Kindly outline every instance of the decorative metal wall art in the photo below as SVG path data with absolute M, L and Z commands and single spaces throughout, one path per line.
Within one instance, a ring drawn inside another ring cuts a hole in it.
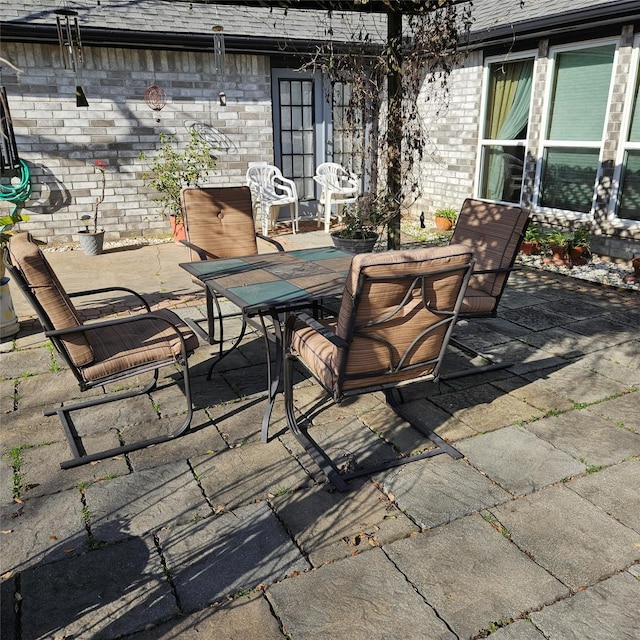
M 156 84 L 151 84 L 145 91 L 144 96 L 145 102 L 152 110 L 156 112 L 156 116 L 155 120 L 158 124 L 160 121 L 160 112 L 166 104 L 166 93 L 163 88 Z

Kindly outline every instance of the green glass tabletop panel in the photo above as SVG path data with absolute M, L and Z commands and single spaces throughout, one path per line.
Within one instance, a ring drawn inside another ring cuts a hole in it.
M 336 249 L 332 247 L 320 247 L 314 248 L 296 250 L 289 253 L 294 254 L 296 257 L 302 260 L 313 261 L 318 261 L 330 259 L 338 257 L 353 257 L 353 255 Z
M 253 267 L 246 263 L 243 259 L 231 258 L 226 259 L 207 260 L 199 262 L 183 263 L 180 266 L 196 277 L 215 276 L 225 273 L 231 273 L 244 270 Z
M 235 298 L 242 303 L 242 307 L 269 306 L 271 302 L 276 301 L 278 304 L 304 297 L 305 291 L 287 281 L 275 281 L 272 282 L 246 286 L 229 288 L 228 292 L 230 296 Z

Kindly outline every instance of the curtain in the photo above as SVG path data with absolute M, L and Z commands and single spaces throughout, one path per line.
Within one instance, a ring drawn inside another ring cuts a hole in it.
M 526 125 L 528 121 L 533 71 L 533 60 L 500 65 L 500 74 L 492 75 L 492 81 L 491 88 L 492 92 L 491 111 L 489 117 L 489 138 L 501 140 L 514 140 Z M 487 189 L 487 197 L 496 200 L 501 200 L 503 196 L 506 166 L 505 159 L 499 151 L 500 147 L 491 147 L 497 151 L 491 153 L 488 164 Z

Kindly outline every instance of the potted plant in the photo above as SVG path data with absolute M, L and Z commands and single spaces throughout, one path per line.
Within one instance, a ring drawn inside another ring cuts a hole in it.
M 568 251 L 570 234 L 559 230 L 553 230 L 545 233 L 543 241 L 543 249 L 547 255 L 542 261 L 548 264 L 554 264 L 558 266 L 568 266 L 569 262 Z
M 458 215 L 458 211 L 452 207 L 443 208 L 437 209 L 434 215 L 436 228 L 444 231 L 452 229 Z
M 591 257 L 590 238 L 589 233 L 583 229 L 576 229 L 568 240 L 569 255 L 571 266 L 577 266 L 586 264 Z
M 217 159 L 212 154 L 211 146 L 195 130 L 191 130 L 188 142 L 184 150 L 180 150 L 173 136 L 163 133 L 159 137 L 160 147 L 157 153 L 151 161 L 149 169 L 143 176 L 147 181 L 148 185 L 158 193 L 157 197 L 153 199 L 159 203 L 162 213 L 169 216 L 174 240 L 179 244 L 181 239 L 185 239 L 180 197 L 182 188 L 190 186 L 201 186 L 201 182 L 208 176 L 208 172 L 216 167 Z M 147 160 L 147 155 L 143 151 L 140 155 L 140 160 Z
M 520 247 L 520 252 L 526 255 L 534 255 L 540 253 L 545 239 L 545 233 L 539 225 L 530 224 L 526 231 Z
M 343 213 L 343 227 L 330 233 L 336 248 L 352 253 L 371 252 L 384 228 L 388 222 L 391 214 L 385 198 L 377 198 L 374 194 L 367 192 L 360 195 L 354 204 L 345 206 Z
M 96 201 L 93 215 L 82 215 L 81 220 L 85 226 L 85 229 L 79 231 L 79 239 L 81 247 L 86 255 L 100 255 L 103 250 L 104 236 L 105 232 L 104 229 L 98 230 L 98 220 L 99 208 L 104 200 L 105 194 L 106 176 L 105 174 L 108 163 L 102 160 L 96 160 L 94 164 L 94 168 L 100 175 L 100 194 Z

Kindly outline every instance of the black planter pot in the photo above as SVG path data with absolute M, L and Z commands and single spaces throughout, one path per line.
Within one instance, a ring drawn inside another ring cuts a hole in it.
M 336 248 L 343 251 L 355 254 L 372 252 L 375 245 L 378 239 L 378 234 L 373 233 L 368 235 L 366 238 L 343 238 L 339 236 L 340 231 L 331 233 L 332 239 Z

